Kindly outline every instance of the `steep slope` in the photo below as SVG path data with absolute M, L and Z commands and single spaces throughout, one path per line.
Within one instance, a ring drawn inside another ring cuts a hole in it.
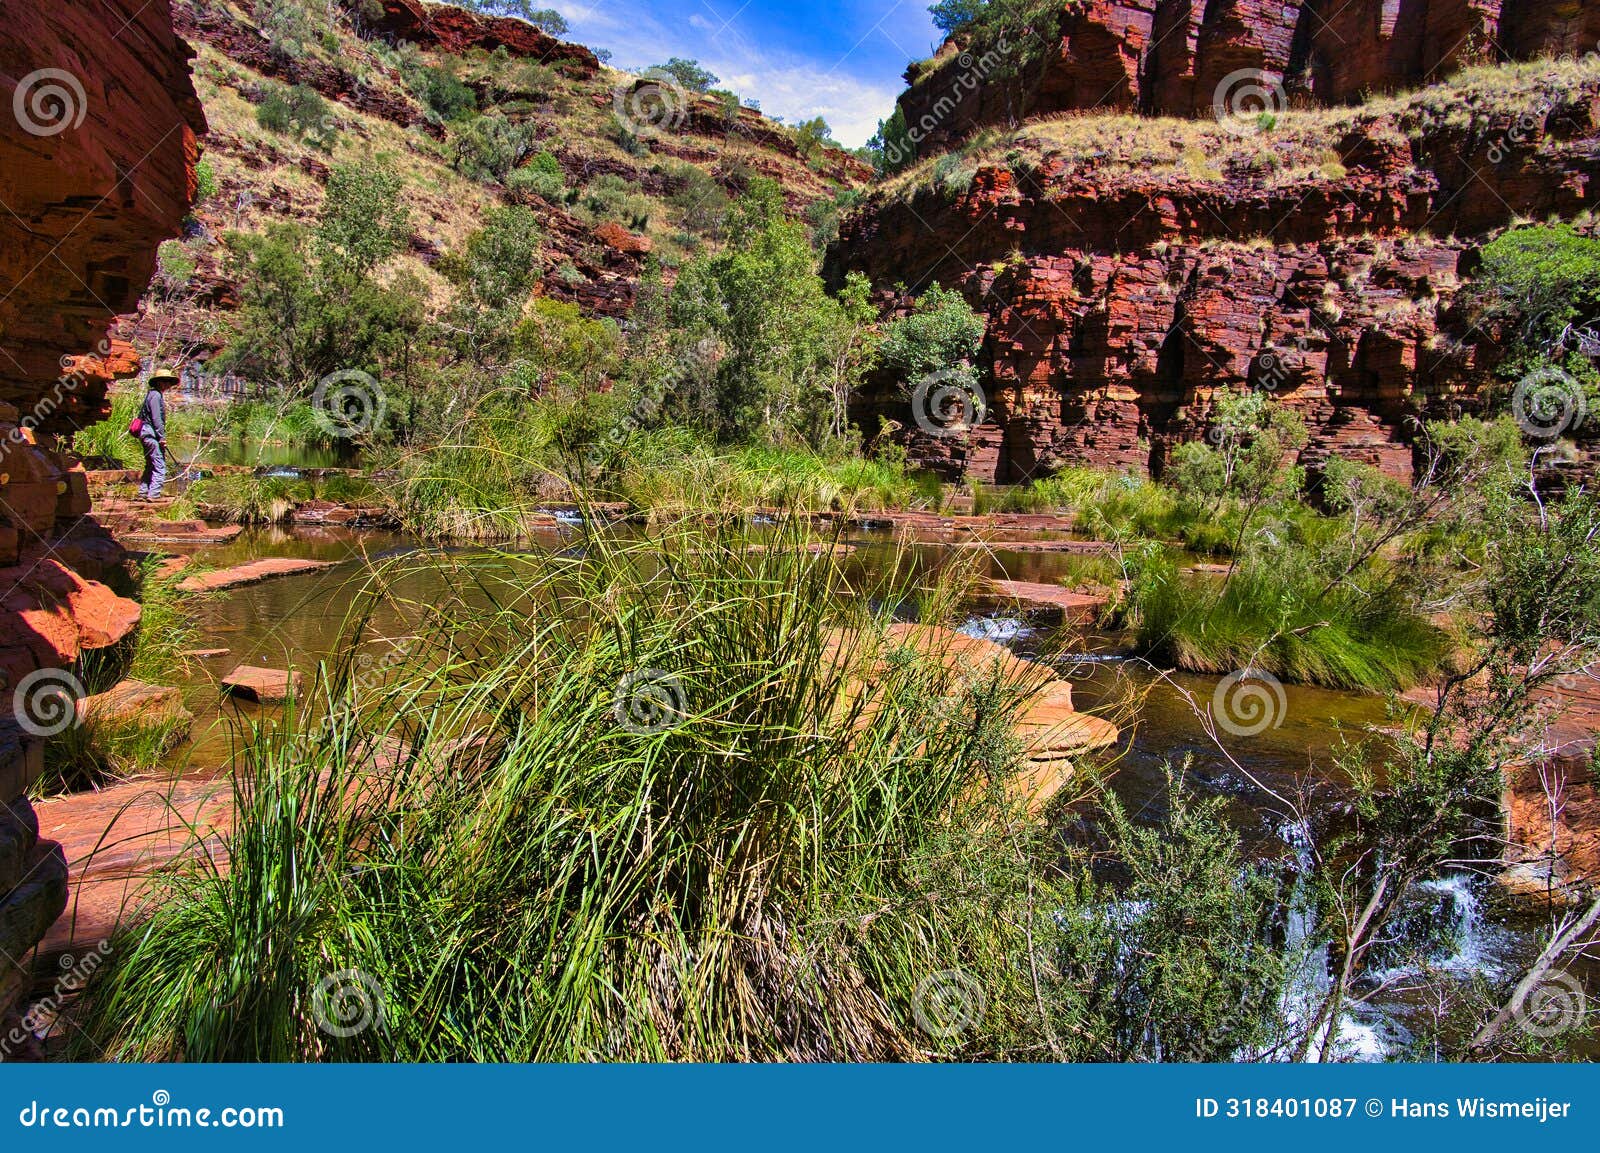
M 1036 119 L 1009 133 L 984 133 L 962 151 L 930 160 L 892 181 L 846 221 L 830 259 L 830 276 L 859 268 L 881 286 L 901 281 L 913 295 L 932 282 L 958 287 L 990 322 L 983 355 L 993 383 L 988 419 L 967 437 L 929 436 L 914 426 L 902 381 L 882 380 L 857 402 L 857 416 L 871 429 L 882 414 L 904 425 L 919 457 L 951 474 L 1014 482 L 1071 463 L 1159 469 L 1171 444 L 1205 435 L 1212 394 L 1247 383 L 1270 388 L 1305 415 L 1312 432 L 1307 464 L 1337 452 L 1402 476 L 1409 473 L 1418 418 L 1477 406 L 1501 351 L 1492 334 L 1473 329 L 1454 304 L 1482 244 L 1517 219 L 1587 218 L 1600 168 L 1600 63 L 1589 59 L 1477 68 L 1413 95 L 1378 98 L 1359 108 L 1301 109 L 1242 123 L 1104 114 Z
M 414 232 L 407 269 L 438 285 L 433 265 L 482 223 L 484 213 L 499 203 L 524 203 L 536 210 L 545 231 L 541 292 L 599 315 L 621 317 L 629 311 L 648 256 L 661 263 L 669 281 L 677 264 L 718 238 L 697 212 L 700 200 L 737 193 L 753 174 L 779 180 L 795 213 L 830 205 L 840 191 L 864 185 L 871 170 L 847 152 L 820 146 L 803 156 L 795 132 L 725 98 L 647 82 L 602 66 L 589 49 L 556 39 L 518 19 L 486 17 L 420 0 L 387 0 L 367 5 L 290 5 L 304 21 L 288 30 L 256 19 L 269 6 L 213 0 L 175 0 L 177 28 L 196 45 L 195 84 L 212 126 L 205 158 L 216 188 L 200 205 L 177 260 L 186 275 L 159 281 L 141 316 L 118 329 L 145 350 L 161 344 L 165 355 L 203 356 L 224 340 L 232 293 L 223 265 L 223 233 L 260 230 L 273 221 L 314 219 L 332 166 L 383 157 L 403 174 Z M 317 120 L 276 132 L 259 122 L 263 103 L 293 95 L 292 86 L 310 89 L 326 104 Z M 470 136 L 483 124 L 515 140 L 513 163 L 505 173 L 474 168 Z M 516 173 L 544 153 L 560 167 L 555 185 L 523 183 Z

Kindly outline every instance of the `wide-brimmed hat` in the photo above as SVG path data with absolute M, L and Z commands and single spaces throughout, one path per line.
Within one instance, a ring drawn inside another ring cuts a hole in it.
M 164 382 L 175 384 L 181 383 L 181 379 L 177 370 L 170 366 L 160 366 L 153 371 L 148 379 L 149 386 L 157 386 Z

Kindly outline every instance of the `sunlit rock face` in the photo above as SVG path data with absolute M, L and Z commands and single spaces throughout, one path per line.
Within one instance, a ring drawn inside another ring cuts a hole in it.
M 189 76 L 190 50 L 174 33 L 168 0 L 105 0 L 71 3 L 0 2 L 0 288 L 0 1018 L 26 989 L 30 979 L 18 965 L 61 912 L 66 898 L 66 867 L 58 846 L 42 836 L 24 794 L 43 766 L 41 741 L 74 716 L 65 673 L 85 650 L 118 647 L 138 628 L 140 607 L 102 582 L 117 579 L 121 550 L 92 522 L 84 468 L 56 448 L 56 436 L 102 416 L 107 383 L 139 370 L 133 349 L 106 336 L 115 315 L 134 309 L 150 278 L 161 241 L 179 234 L 194 194 L 199 135 L 206 127 Z
M 1260 73 L 1298 102 L 1353 103 L 1368 95 L 1436 82 L 1461 65 L 1496 59 L 1528 60 L 1541 55 L 1580 55 L 1600 47 L 1600 4 L 1593 0 L 1536 3 L 1529 0 L 1075 0 L 1064 4 L 1055 26 L 1011 35 L 991 60 L 958 42 L 949 43 L 931 60 L 910 67 L 901 106 L 909 124 L 931 123 L 921 154 L 929 155 L 954 146 L 978 128 L 1056 113 L 1123 110 L 1151 115 L 1209 116 L 1217 103 L 1240 98 Z M 1005 75 L 1023 57 L 1029 61 L 1016 83 L 972 83 L 974 76 Z
M 1424 420 L 1478 411 L 1504 357 L 1504 342 L 1466 316 L 1460 300 L 1483 244 L 1518 220 L 1573 219 L 1590 210 L 1600 174 L 1600 71 L 1581 61 L 1552 64 L 1547 78 L 1474 79 L 1471 92 L 1441 87 L 1376 105 L 1273 118 L 1217 116 L 1212 91 L 1236 73 L 1267 89 L 1268 106 L 1293 110 L 1432 80 L 1500 52 L 1513 57 L 1600 48 L 1600 2 L 1503 6 L 1496 0 L 1356 0 L 1328 5 L 1256 0 L 1088 2 L 1067 8 L 1035 74 L 1017 77 L 954 44 L 917 72 L 902 102 L 925 162 L 908 187 L 891 184 L 845 221 L 826 268 L 835 284 L 850 270 L 868 274 L 889 309 L 903 308 L 932 282 L 959 289 L 986 318 L 984 419 L 957 429 L 916 410 L 914 383 L 880 376 L 856 397 L 852 416 L 870 435 L 890 420 L 916 460 L 950 477 L 1015 484 L 1075 464 L 1160 473 L 1176 443 L 1206 437 L 1219 390 L 1266 387 L 1305 419 L 1311 436 L 1299 461 L 1313 470 L 1333 455 L 1370 464 L 1399 479 L 1410 477 Z M 1014 149 L 994 144 L 979 162 L 945 149 L 995 124 L 1015 125 Z M 1594 477 L 1592 447 L 1567 464 L 1569 483 Z M 1574 431 L 1582 451 L 1600 429 L 1592 419 Z M 957 77 L 988 70 L 983 82 L 961 89 Z
M 0 400 L 13 403 L 26 418 L 65 373 L 63 360 L 98 349 L 114 316 L 134 308 L 153 271 L 159 242 L 179 234 L 195 190 L 194 167 L 204 120 L 189 75 L 190 50 L 174 33 L 168 0 L 142 5 L 121 0 L 81 4 L 48 4 L 0 0 L 0 158 L 0 200 L 9 210 L 0 214 Z M 38 426 L 47 432 L 93 412 L 98 403 L 92 383 L 58 400 Z

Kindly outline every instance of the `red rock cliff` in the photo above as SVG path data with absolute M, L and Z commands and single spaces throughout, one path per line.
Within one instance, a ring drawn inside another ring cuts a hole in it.
M 1498 60 L 1527 60 L 1543 54 L 1582 54 L 1600 49 L 1600 0 L 1066 0 L 1056 20 L 1038 28 L 1013 30 L 999 46 L 948 43 L 933 60 L 910 67 L 900 107 L 921 141 L 920 156 L 936 155 L 985 125 L 1014 124 L 1029 117 L 1080 110 L 1124 110 L 1175 116 L 1205 116 L 1256 79 L 1264 79 L 1284 102 L 1349 103 L 1366 95 L 1435 82 L 1461 64 Z M 1002 85 L 975 82 L 1021 68 L 1021 76 Z
M 138 627 L 139 607 L 99 582 L 118 571 L 121 551 L 91 520 L 84 468 L 49 446 L 53 434 L 99 415 L 108 380 L 137 370 L 128 348 L 104 340 L 115 314 L 133 309 L 152 274 L 159 242 L 178 233 L 191 201 L 202 116 L 188 76 L 189 49 L 174 33 L 168 0 L 98 0 L 80 5 L 0 1 L 0 201 L 8 210 L 0 216 L 0 1018 L 28 982 L 16 960 L 24 958 L 63 909 L 67 873 L 58 846 L 42 838 L 25 793 L 42 766 L 40 738 L 73 721 L 74 705 L 47 684 L 71 685 L 67 672 L 84 650 L 116 647 Z
M 1241 139 L 1218 124 L 1115 116 L 1039 122 L 994 145 L 981 161 L 945 174 L 927 169 L 877 195 L 846 222 L 828 263 L 831 278 L 859 268 L 881 288 L 903 282 L 912 296 L 934 281 L 959 288 L 990 322 L 983 354 L 992 382 L 989 419 L 967 437 L 927 437 L 913 425 L 901 382 L 881 381 L 858 400 L 855 416 L 870 433 L 886 415 L 906 428 L 916 456 L 950 474 L 1011 483 L 1072 463 L 1158 469 L 1172 443 L 1204 435 L 1213 392 L 1250 383 L 1270 388 L 1305 415 L 1312 432 L 1306 464 L 1336 452 L 1405 476 L 1418 418 L 1473 406 L 1500 355 L 1492 335 L 1472 329 L 1453 304 L 1481 243 L 1517 218 L 1573 217 L 1591 208 L 1600 172 L 1600 63 L 1481 70 L 1457 84 L 1346 111 L 1288 114 L 1274 130 Z

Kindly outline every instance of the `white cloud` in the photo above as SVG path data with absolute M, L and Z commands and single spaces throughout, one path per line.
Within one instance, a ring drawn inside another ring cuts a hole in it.
M 602 0 L 586 10 L 575 6 L 567 14 L 572 26 L 571 39 L 612 50 L 616 67 L 640 70 L 675 56 L 694 58 L 721 78 L 721 85 L 760 102 L 763 112 L 793 122 L 820 115 L 826 119 L 836 138 L 850 147 L 860 146 L 875 133 L 878 121 L 891 112 L 900 87 L 852 73 L 850 56 L 822 66 L 791 53 L 767 51 L 747 40 L 734 24 L 723 26 L 701 14 L 665 23 L 641 9 L 613 10 L 610 0 Z

